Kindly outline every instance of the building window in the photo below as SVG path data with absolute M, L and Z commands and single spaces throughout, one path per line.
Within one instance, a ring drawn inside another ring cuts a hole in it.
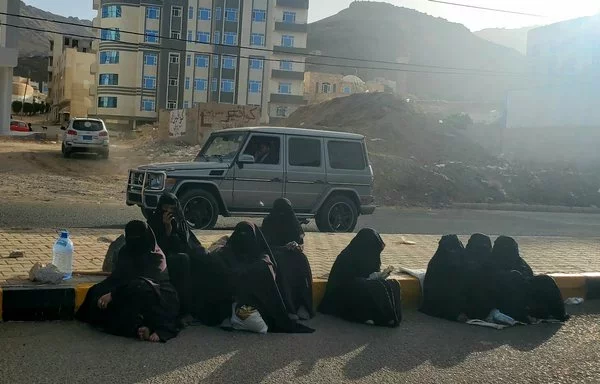
M 219 55 L 214 55 L 213 58 L 213 67 L 215 68 L 219 68 L 220 64 L 220 59 Z
M 102 29 L 101 32 L 101 40 L 108 41 L 120 41 L 120 30 L 117 28 L 113 29 Z
M 292 84 L 290 83 L 279 83 L 279 87 L 278 88 L 279 94 L 291 94 L 292 92 Z
M 144 64 L 150 66 L 156 66 L 158 61 L 158 55 L 154 53 L 148 53 L 144 54 Z
M 121 6 L 119 5 L 110 5 L 106 6 L 102 6 L 102 18 L 120 18 L 122 14 Z
M 252 93 L 261 93 L 262 89 L 262 83 L 261 81 L 251 80 L 249 82 L 249 92 Z
M 206 91 L 207 89 L 207 79 L 195 79 L 194 82 L 194 90 L 197 91 Z
M 190 89 L 190 84 L 191 82 L 189 77 L 186 77 L 185 80 L 185 89 L 188 90 Z
M 101 51 L 100 54 L 100 64 L 118 64 L 119 62 L 119 51 Z
M 223 56 L 222 63 L 222 68 L 225 69 L 235 69 L 236 67 L 236 58 L 232 56 Z
M 207 55 L 196 55 L 195 59 L 195 63 L 196 67 L 203 68 L 208 68 L 209 66 L 209 56 Z
M 276 111 L 276 117 L 287 117 L 288 111 L 288 110 L 287 106 L 277 106 Z
M 211 9 L 205 8 L 199 8 L 198 11 L 198 19 L 207 21 L 211 20 Z
M 292 71 L 293 69 L 293 62 L 288 60 L 281 60 L 280 63 L 280 70 L 288 71 Z
M 218 86 L 218 82 L 217 78 L 212 78 L 211 81 L 211 91 L 217 91 Z
M 254 9 L 252 15 L 252 20 L 256 22 L 265 22 L 266 20 L 266 10 Z
M 189 42 L 193 42 L 193 32 L 192 30 L 188 30 L 187 33 L 187 41 Z
M 208 32 L 197 32 L 197 42 L 202 43 L 210 43 L 210 33 Z
M 150 43 L 159 43 L 159 31 L 155 30 L 146 30 L 145 32 L 144 41 Z
M 109 97 L 103 96 L 98 98 L 98 107 L 101 108 L 117 108 L 117 97 Z
M 250 69 L 261 70 L 263 69 L 264 65 L 264 59 L 258 58 L 251 58 L 250 57 L 249 62 Z
M 142 99 L 142 110 L 145 111 L 150 112 L 154 112 L 155 110 L 155 101 L 152 99 Z
M 257 33 L 253 33 L 251 34 L 250 43 L 251 45 L 260 46 L 264 46 L 265 44 L 265 35 L 263 34 Z
M 231 22 L 236 22 L 238 21 L 238 17 L 239 11 L 237 8 L 225 8 L 225 20 Z
M 187 101 L 184 101 L 183 106 L 184 109 L 188 109 L 189 107 L 189 101 L 185 100 Z
M 118 85 L 119 74 L 100 74 L 99 77 L 99 85 Z
M 283 22 L 286 23 L 295 24 L 296 22 L 296 13 L 294 12 L 285 11 L 284 13 L 283 11 Z
M 181 17 L 182 13 L 182 8 L 180 7 L 172 7 L 172 17 Z
M 156 89 L 156 77 L 154 76 L 144 76 L 143 79 L 143 88 L 146 89 Z
M 235 83 L 233 80 L 229 79 L 223 79 L 221 82 L 221 91 L 227 93 L 234 93 Z
M 368 165 L 365 156 L 365 152 L 361 142 L 333 141 L 329 141 L 327 145 L 330 166 L 334 169 L 355 170 L 364 170 Z
M 188 11 L 188 18 L 189 20 L 193 20 L 194 16 L 194 8 L 193 6 L 189 6 Z
M 177 102 L 175 101 L 168 101 L 167 104 L 167 109 L 176 109 L 177 107 Z
M 181 33 L 179 32 L 172 31 L 171 34 L 171 39 L 176 40 L 180 40 L 181 38 Z
M 321 84 L 321 92 L 325 94 L 329 94 L 333 92 L 333 88 L 331 84 L 326 82 Z
M 192 58 L 191 54 L 187 54 L 186 57 L 186 66 L 190 67 L 192 62 Z
M 156 20 L 160 19 L 160 8 L 156 7 L 147 7 L 146 10 L 146 18 L 149 19 L 156 19 Z
M 216 7 L 214 13 L 215 11 L 215 20 L 219 21 L 222 20 L 222 8 L 220 7 Z
M 343 93 L 346 94 L 351 94 L 352 92 L 351 87 L 347 86 L 344 86 L 343 89 Z
M 237 45 L 237 33 L 231 32 L 225 32 L 224 34 L 223 43 L 227 45 Z
M 288 35 L 283 35 L 281 41 L 281 45 L 284 47 L 294 47 L 294 36 Z
M 178 86 L 178 78 L 169 78 L 168 85 L 171 86 Z
M 213 43 L 216 44 L 221 44 L 221 38 L 220 31 L 215 31 L 214 34 L 213 39 Z
M 172 64 L 179 64 L 180 60 L 180 56 L 178 54 L 174 54 L 172 53 L 170 54 L 169 55 L 169 62 Z

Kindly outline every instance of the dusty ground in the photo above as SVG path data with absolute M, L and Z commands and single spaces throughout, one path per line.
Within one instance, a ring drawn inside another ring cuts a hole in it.
M 76 155 L 70 159 L 63 159 L 60 148 L 60 141 L 34 142 L 7 140 L 0 141 L 0 176 L 3 181 L 0 185 L 0 194 L 5 200 L 46 202 L 53 201 L 87 202 L 108 203 L 112 202 L 120 204 L 124 203 L 128 170 L 133 167 L 154 162 L 189 160 L 195 155 L 196 148 L 181 148 L 174 145 L 164 147 L 159 150 L 149 144 L 151 139 L 142 137 L 135 140 L 111 139 L 111 154 L 109 160 L 101 160 L 92 155 Z

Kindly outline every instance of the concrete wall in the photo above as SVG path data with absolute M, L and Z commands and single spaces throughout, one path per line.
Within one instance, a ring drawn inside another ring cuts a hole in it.
M 181 110 L 171 110 L 161 109 L 159 113 L 159 139 L 164 140 L 175 139 L 180 140 L 192 145 L 203 144 L 210 134 L 214 131 L 231 128 L 252 126 L 256 126 L 260 124 L 261 117 L 260 113 L 262 109 L 258 106 L 231 105 L 212 103 L 201 103 L 192 108 Z

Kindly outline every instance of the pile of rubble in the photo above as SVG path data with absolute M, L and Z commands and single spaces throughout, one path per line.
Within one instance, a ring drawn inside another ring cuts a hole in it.
M 453 203 L 507 203 L 575 206 L 581 207 L 600 206 L 600 176 L 593 166 L 586 169 L 569 164 L 558 164 L 542 166 L 515 163 L 493 155 L 469 137 L 468 130 L 443 125 L 441 117 L 422 113 L 408 101 L 389 94 L 378 93 L 374 94 L 359 94 L 301 108 L 287 119 L 287 126 L 334 130 L 359 133 L 366 136 L 370 157 L 376 176 L 375 194 L 380 204 L 414 206 L 414 205 L 441 206 Z

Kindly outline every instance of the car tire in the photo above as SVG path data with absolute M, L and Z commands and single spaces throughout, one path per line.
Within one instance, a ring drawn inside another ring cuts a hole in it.
M 203 189 L 193 189 L 183 194 L 180 199 L 187 221 L 192 228 L 199 230 L 209 230 L 214 228 L 217 222 L 219 214 L 219 205 L 213 194 Z
M 63 147 L 62 151 L 64 159 L 65 158 L 70 158 L 72 153 L 71 153 L 70 149 L 69 151 L 66 147 Z
M 335 195 L 326 200 L 317 214 L 315 221 L 319 231 L 329 233 L 344 233 L 353 232 L 357 224 L 359 214 L 357 207 L 354 201 L 348 197 L 343 195 Z

